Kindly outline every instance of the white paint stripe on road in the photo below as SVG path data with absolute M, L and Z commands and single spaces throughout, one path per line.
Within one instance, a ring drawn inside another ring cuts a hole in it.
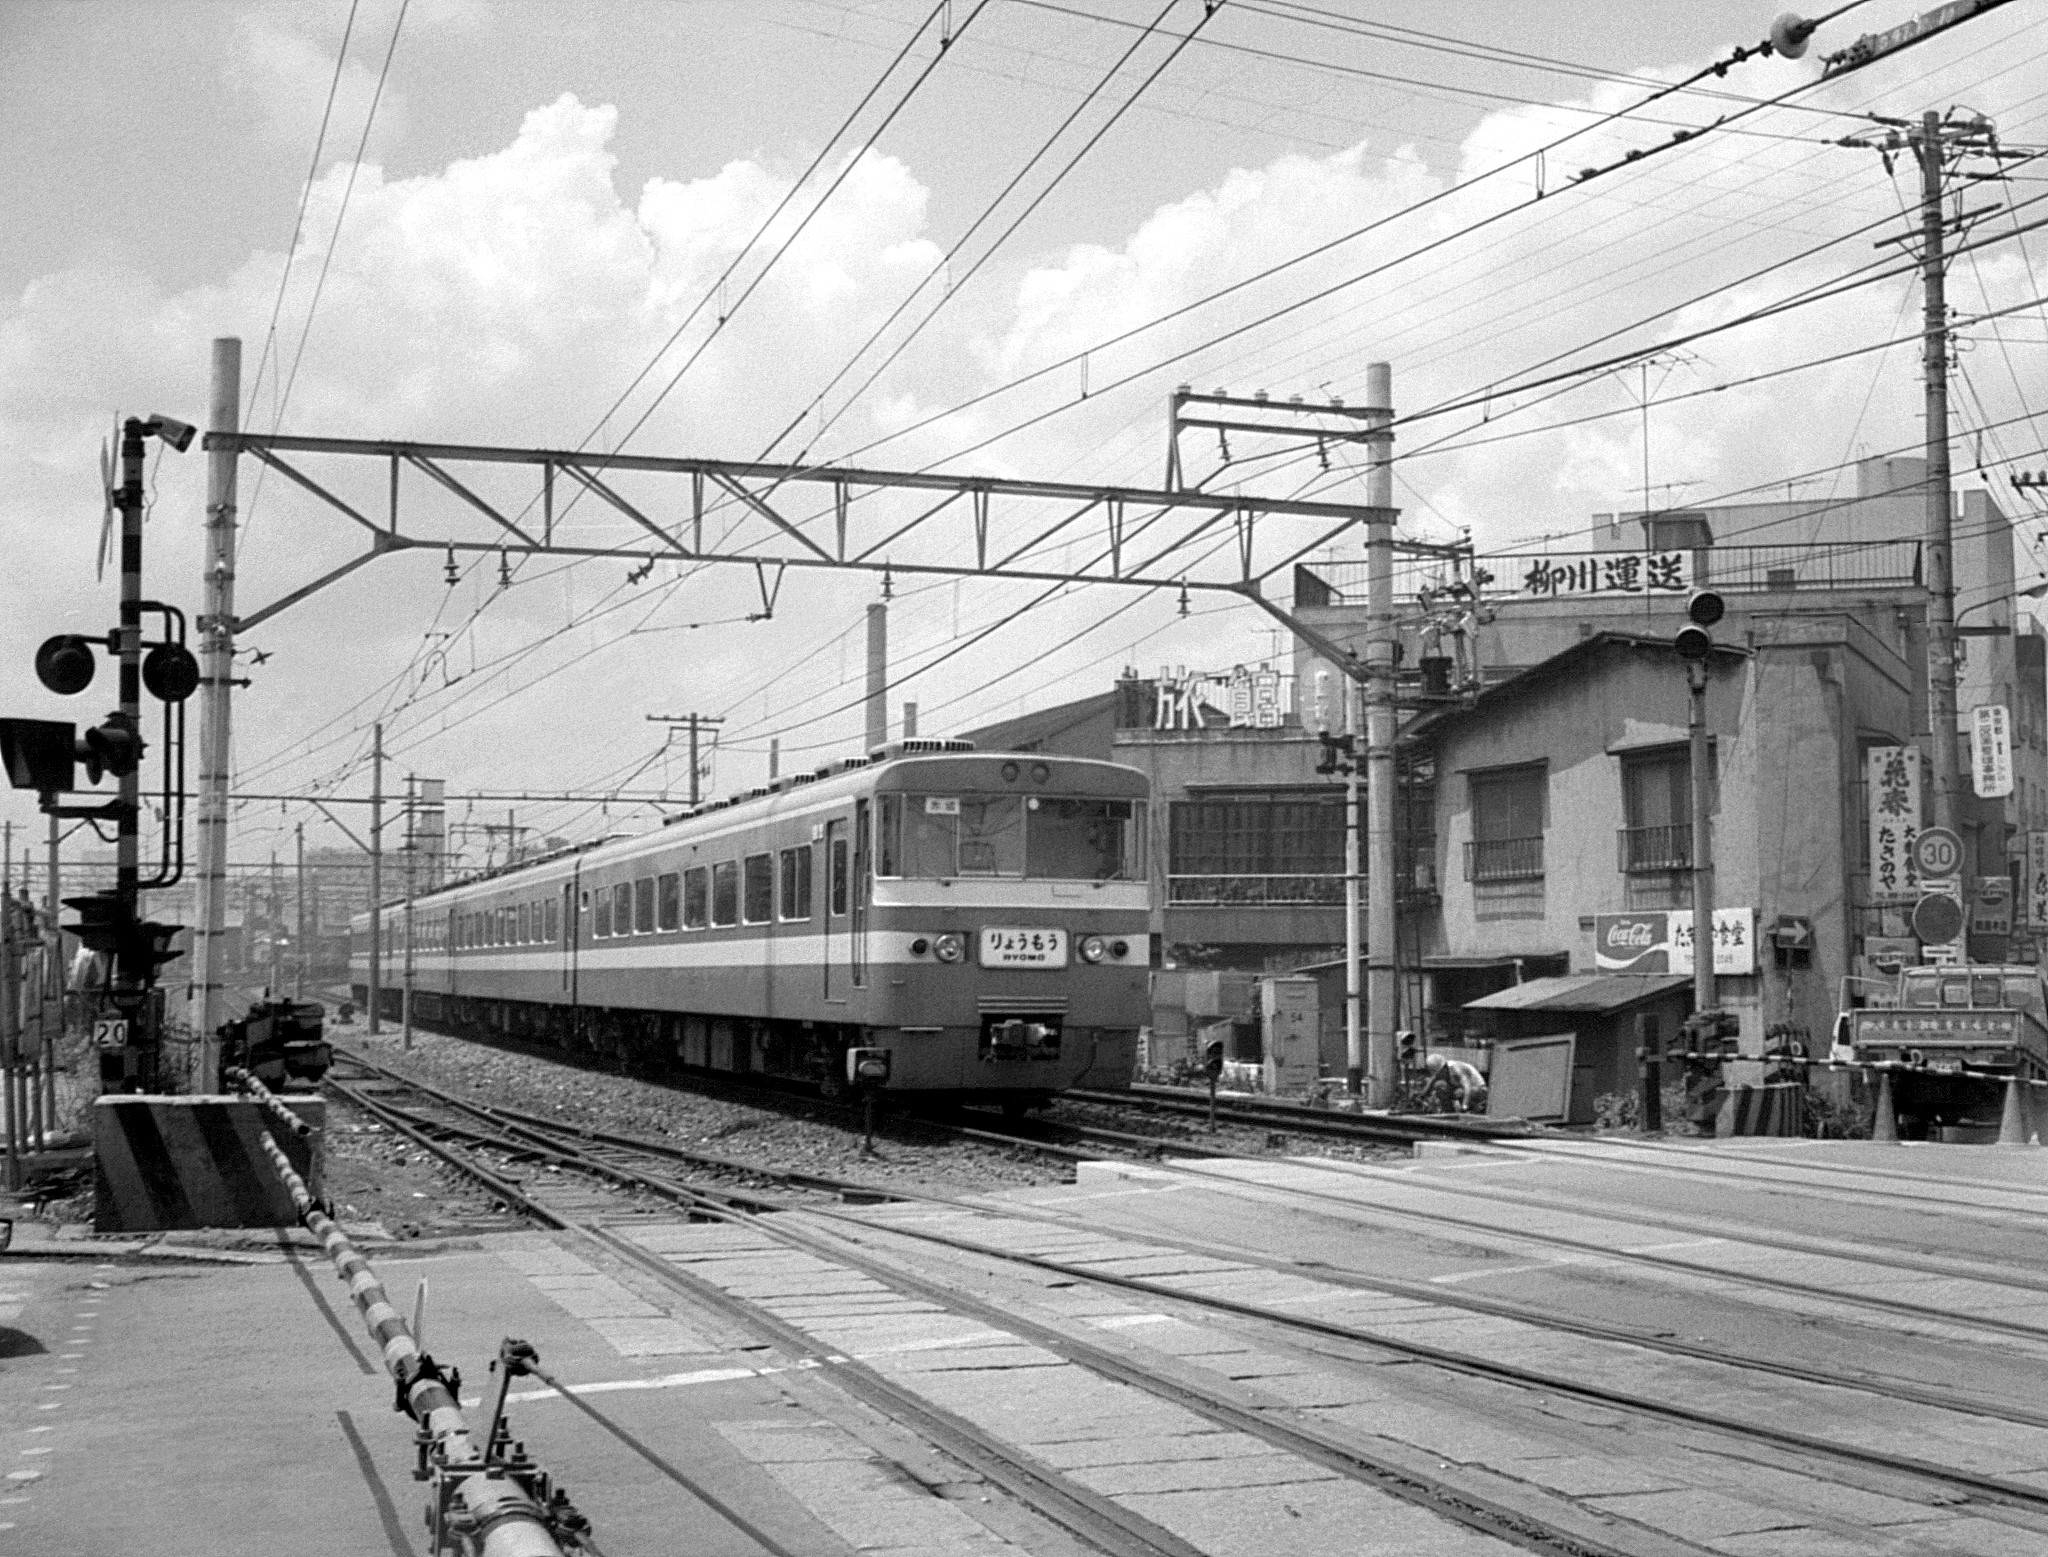
M 1624 1254 L 1639 1254 L 1720 1245 L 1729 1241 L 1718 1237 L 1643 1245 L 1622 1246 L 1617 1252 Z

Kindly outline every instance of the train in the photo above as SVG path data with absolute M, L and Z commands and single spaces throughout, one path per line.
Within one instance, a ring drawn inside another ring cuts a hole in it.
M 1149 1007 L 1148 777 L 1115 762 L 1029 753 L 978 752 L 966 741 L 908 739 L 668 818 L 660 828 L 578 847 L 382 907 L 379 940 L 379 1014 L 399 1017 L 408 964 L 414 1018 L 441 1031 L 543 1043 L 635 1075 L 692 1069 L 776 1078 L 835 1095 L 849 1085 L 848 1054 L 884 1050 L 888 1094 L 1028 1110 L 1073 1087 L 1127 1087 Z M 351 922 L 351 981 L 357 1002 L 369 1007 L 370 914 Z

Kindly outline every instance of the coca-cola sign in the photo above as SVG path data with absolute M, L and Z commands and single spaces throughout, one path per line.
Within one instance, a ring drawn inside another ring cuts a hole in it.
M 1690 974 L 1694 971 L 1692 914 L 1687 911 L 1595 915 L 1595 967 L 1597 971 L 1645 974 Z M 1745 975 L 1755 973 L 1755 909 L 1746 907 L 1714 909 L 1712 916 L 1713 965 L 1716 975 Z
M 1662 912 L 1651 913 L 1600 915 L 1595 920 L 1596 968 L 1602 972 L 1671 973 L 1670 915 Z

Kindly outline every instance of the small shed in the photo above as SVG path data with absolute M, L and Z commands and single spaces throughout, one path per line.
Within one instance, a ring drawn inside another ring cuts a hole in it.
M 1573 1118 L 1580 1117 L 1579 1096 L 1590 1099 L 1601 1094 L 1633 1090 L 1637 1086 L 1635 1017 L 1645 1014 L 1655 1017 L 1660 1045 L 1670 1043 L 1691 1008 L 1691 978 L 1683 975 L 1619 974 L 1573 974 L 1538 978 L 1466 1002 L 1464 1010 L 1477 1014 L 1482 1035 L 1495 1040 L 1576 1033 Z

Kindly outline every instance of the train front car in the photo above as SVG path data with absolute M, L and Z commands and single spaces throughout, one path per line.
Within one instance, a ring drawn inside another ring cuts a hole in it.
M 1032 1104 L 1073 1086 L 1127 1086 L 1135 1063 L 1138 1029 L 1148 1018 L 1147 780 L 1141 772 L 1110 763 L 1048 756 L 950 753 L 900 758 L 875 769 L 872 795 L 855 810 L 852 845 L 859 856 L 862 809 L 873 811 L 869 922 L 865 930 L 871 987 L 864 1014 L 865 1042 L 891 1050 L 890 1091 L 948 1094 L 969 1100 Z

